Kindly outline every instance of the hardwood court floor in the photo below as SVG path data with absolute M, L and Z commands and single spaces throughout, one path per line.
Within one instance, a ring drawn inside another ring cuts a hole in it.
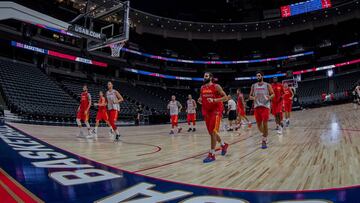
M 243 129 L 235 133 L 221 132 L 222 136 L 225 141 L 231 144 L 228 154 L 224 157 L 217 155 L 217 161 L 203 165 L 202 160 L 208 151 L 210 142 L 203 122 L 199 122 L 196 133 L 186 133 L 187 125 L 181 124 L 186 132 L 173 136 L 168 136 L 169 125 L 164 125 L 133 127 L 121 127 L 123 142 L 115 143 L 108 137 L 108 129 L 99 129 L 99 137 L 97 141 L 76 138 L 77 128 L 68 127 L 39 126 L 20 124 L 11 124 L 42 140 L 64 149 L 97 161 L 123 169 L 155 177 L 188 183 L 217 187 L 240 189 L 263 190 L 293 190 L 316 189 L 356 185 L 360 184 L 360 110 L 354 110 L 352 104 L 332 106 L 302 111 L 294 112 L 291 122 L 291 127 L 285 130 L 283 135 L 279 135 L 273 130 L 275 126 L 274 122 L 270 122 L 269 148 L 265 150 L 260 149 L 260 136 L 255 125 L 249 130 Z

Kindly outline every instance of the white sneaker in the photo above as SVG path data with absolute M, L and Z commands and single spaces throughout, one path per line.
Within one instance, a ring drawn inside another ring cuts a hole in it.
M 92 139 L 93 137 L 94 136 L 90 134 L 85 137 L 88 139 Z
M 89 139 L 93 138 L 95 133 L 94 130 L 90 130 L 92 129 L 88 130 L 88 134 L 87 134 L 86 138 Z
M 93 130 L 91 133 L 96 140 L 98 136 L 97 134 L 97 131 Z
M 84 135 L 82 131 L 80 131 L 77 135 L 78 138 L 84 137 Z
M 110 130 L 108 135 L 110 136 L 108 137 L 112 137 L 116 134 L 115 133 L 112 129 Z
M 283 133 L 283 129 L 280 125 L 277 131 L 278 134 L 282 134 Z

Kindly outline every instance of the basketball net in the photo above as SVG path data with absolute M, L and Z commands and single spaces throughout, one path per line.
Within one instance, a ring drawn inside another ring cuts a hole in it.
M 125 43 L 124 41 L 120 42 L 117 42 L 109 45 L 111 49 L 111 56 L 114 57 L 120 57 L 120 52 L 123 47 L 124 47 Z

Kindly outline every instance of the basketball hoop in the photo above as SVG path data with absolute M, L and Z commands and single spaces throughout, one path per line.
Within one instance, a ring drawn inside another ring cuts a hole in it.
M 111 56 L 114 57 L 120 57 L 120 52 L 121 50 L 124 46 L 125 45 L 125 41 L 120 41 L 122 42 L 117 42 L 109 45 L 109 46 L 111 49 Z

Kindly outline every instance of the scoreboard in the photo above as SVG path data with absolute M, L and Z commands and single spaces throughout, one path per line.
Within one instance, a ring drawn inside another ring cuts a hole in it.
M 297 15 L 310 12 L 327 8 L 330 8 L 331 6 L 331 1 L 329 0 L 310 0 L 302 2 L 301 2 L 284 6 L 281 7 L 281 16 L 284 18 L 291 16 Z

